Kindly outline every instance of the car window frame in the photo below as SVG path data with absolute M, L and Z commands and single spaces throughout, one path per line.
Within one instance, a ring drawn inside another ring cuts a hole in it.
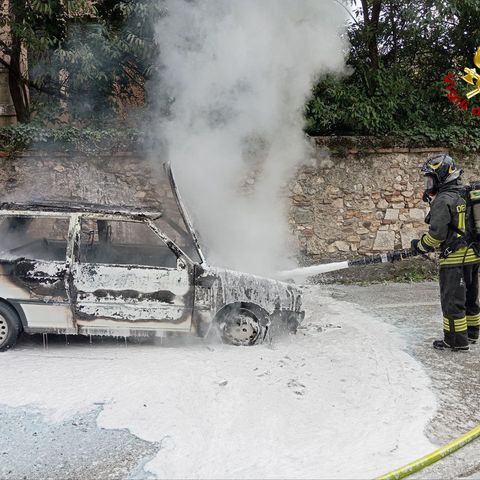
M 73 230 L 72 235 L 73 240 L 72 247 L 72 257 L 73 261 L 79 264 L 100 265 L 104 266 L 127 267 L 133 267 L 151 269 L 182 270 L 188 265 L 193 265 L 194 263 L 183 250 L 179 247 L 166 235 L 158 229 L 151 219 L 145 216 L 140 215 L 135 217 L 128 217 L 111 214 L 95 213 L 84 212 L 86 213 L 77 213 L 72 215 Z M 176 268 L 148 265 L 130 264 L 104 263 L 98 262 L 86 262 L 81 260 L 80 255 L 80 243 L 81 223 L 83 218 L 91 220 L 105 220 L 125 222 L 143 223 L 152 230 L 157 237 L 177 258 Z
M 45 262 L 57 264 L 65 266 L 69 264 L 68 256 L 70 248 L 70 235 L 72 223 L 71 220 L 71 215 L 67 212 L 45 212 L 39 211 L 17 210 L 0 210 L 0 219 L 8 217 L 24 217 L 39 218 L 43 217 L 67 220 L 68 224 L 67 228 L 67 232 L 65 256 L 65 260 L 49 260 L 26 257 L 18 257 L 18 259 L 23 258 L 23 259 L 38 262 Z

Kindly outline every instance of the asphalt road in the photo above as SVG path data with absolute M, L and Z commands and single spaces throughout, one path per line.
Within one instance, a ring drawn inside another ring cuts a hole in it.
M 439 408 L 435 417 L 428 426 L 427 435 L 433 443 L 442 446 L 474 427 L 480 424 L 480 344 L 472 346 L 469 352 L 455 352 L 434 350 L 431 346 L 433 340 L 443 338 L 442 329 L 442 319 L 438 284 L 434 282 L 404 284 L 392 283 L 363 286 L 336 286 L 331 288 L 332 295 L 336 298 L 358 304 L 363 309 L 400 329 L 406 338 L 408 352 L 421 362 L 432 380 L 432 384 L 439 403 Z M 471 478 L 480 479 L 480 438 L 456 453 L 410 478 L 434 479 L 443 478 Z

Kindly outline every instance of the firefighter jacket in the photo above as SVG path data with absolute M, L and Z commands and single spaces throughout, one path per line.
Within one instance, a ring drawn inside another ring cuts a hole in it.
M 475 251 L 468 243 L 462 233 L 466 233 L 467 218 L 467 206 L 466 201 L 463 195 L 464 188 L 458 179 L 457 181 L 444 185 L 440 189 L 431 204 L 430 212 L 424 221 L 430 226 L 428 232 L 422 236 L 418 245 L 419 249 L 426 252 L 438 249 L 440 252 L 440 267 L 456 266 L 464 264 L 473 264 L 480 263 L 480 258 Z

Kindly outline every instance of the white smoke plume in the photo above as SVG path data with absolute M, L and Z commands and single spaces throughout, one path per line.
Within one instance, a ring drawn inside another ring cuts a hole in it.
M 161 52 L 161 81 L 156 89 L 159 95 L 166 92 L 170 102 L 169 113 L 159 127 L 159 134 L 167 142 L 169 159 L 172 165 L 184 199 L 205 244 L 209 263 L 260 274 L 269 274 L 288 265 L 289 241 L 286 201 L 278 195 L 301 162 L 308 158 L 308 146 L 302 129 L 304 125 L 303 108 L 316 76 L 322 72 L 343 71 L 346 42 L 341 37 L 345 22 L 345 10 L 332 0 L 165 0 L 166 14 L 157 26 L 156 33 Z M 256 179 L 253 193 L 247 196 L 240 189 L 246 175 L 253 168 L 252 155 L 260 161 L 259 174 Z

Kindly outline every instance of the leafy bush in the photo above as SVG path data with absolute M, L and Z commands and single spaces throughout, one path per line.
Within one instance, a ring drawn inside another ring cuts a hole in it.
M 405 73 L 381 69 L 377 77 L 377 88 L 372 96 L 356 77 L 342 78 L 327 76 L 314 88 L 312 99 L 306 104 L 306 131 L 311 135 L 364 135 L 398 137 L 410 144 L 444 146 L 461 151 L 472 151 L 480 150 L 480 118 L 472 116 L 470 112 L 463 111 L 448 101 L 441 75 L 439 80 L 426 89 L 412 88 L 412 82 Z M 463 83 L 459 78 L 457 84 L 460 95 Z
M 444 0 L 388 2 L 374 0 L 361 3 L 365 9 L 354 7 L 360 3 L 352 1 L 354 11 L 348 29 L 350 48 L 347 63 L 352 74 L 345 77 L 324 76 L 317 84 L 306 107 L 306 132 L 315 135 L 363 135 L 400 137 L 417 144 L 445 146 L 464 151 L 480 151 L 480 117 L 471 116 L 471 107 L 480 107 L 480 94 L 470 100 L 470 112 L 463 111 L 447 100 L 443 77 L 448 72 L 456 72 L 456 85 L 459 95 L 465 97 L 466 91 L 473 89 L 461 79 L 464 67 L 473 67 L 473 56 L 477 48 L 480 31 L 480 3 L 476 0 Z
M 48 128 L 39 124 L 30 123 L 0 128 L 0 148 L 7 152 L 12 156 L 21 151 L 31 148 L 45 149 L 50 147 L 55 149 L 74 150 L 89 155 L 118 151 L 128 151 L 142 143 L 143 137 L 139 131 L 129 128 L 110 128 L 102 130 L 98 129 L 82 128 L 74 126 L 61 126 L 54 128 Z

